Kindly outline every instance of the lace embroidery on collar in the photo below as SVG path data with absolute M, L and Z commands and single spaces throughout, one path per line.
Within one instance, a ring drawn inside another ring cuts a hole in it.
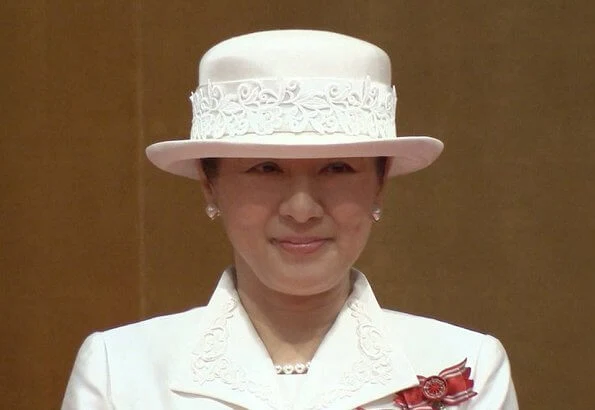
M 192 362 L 192 370 L 196 383 L 203 384 L 207 382 L 220 381 L 228 385 L 231 389 L 243 392 L 247 391 L 267 404 L 273 409 L 285 408 L 273 399 L 278 396 L 271 386 L 259 384 L 246 377 L 246 370 L 226 357 L 229 335 L 228 320 L 232 318 L 239 302 L 234 298 L 230 298 L 227 304 L 223 306 L 223 311 L 204 334 L 200 344 L 193 352 L 195 356 Z
M 315 409 L 326 408 L 336 401 L 350 396 L 357 392 L 366 384 L 384 384 L 389 381 L 392 368 L 392 363 L 389 356 L 391 350 L 381 330 L 376 327 L 365 310 L 364 304 L 357 300 L 352 300 L 348 305 L 351 310 L 351 314 L 357 321 L 358 348 L 362 354 L 360 360 L 354 363 L 350 370 L 346 371 L 340 379 L 339 386 L 322 395 L 314 405 L 310 405 L 307 409 Z
M 219 381 L 224 383 L 234 390 L 250 393 L 267 404 L 272 409 L 292 409 L 293 405 L 279 397 L 277 390 L 270 386 L 260 384 L 248 378 L 246 370 L 229 359 L 227 352 L 229 337 L 228 321 L 233 317 L 239 302 L 232 296 L 223 307 L 222 311 L 202 337 L 200 344 L 193 352 L 192 371 L 196 382 L 202 384 L 208 382 Z M 392 369 L 392 364 L 389 354 L 391 349 L 382 331 L 374 325 L 371 318 L 366 311 L 364 303 L 353 298 L 346 303 L 351 315 L 357 322 L 356 332 L 358 337 L 358 347 L 361 354 L 359 359 L 340 377 L 338 386 L 316 398 L 305 408 L 315 410 L 327 407 L 338 400 L 351 396 L 361 389 L 365 384 L 384 384 L 389 380 Z

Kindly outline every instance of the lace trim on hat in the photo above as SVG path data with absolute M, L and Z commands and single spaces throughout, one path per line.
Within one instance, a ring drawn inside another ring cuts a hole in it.
M 206 140 L 240 136 L 248 134 L 269 135 L 279 132 L 299 133 L 306 132 L 323 135 L 339 133 L 352 136 L 365 136 L 379 139 L 396 138 L 395 112 L 397 99 L 395 88 L 380 83 L 372 82 L 368 76 L 363 80 L 340 79 L 278 79 L 239 81 L 220 83 L 208 83 L 197 88 L 190 98 L 194 110 L 190 140 Z

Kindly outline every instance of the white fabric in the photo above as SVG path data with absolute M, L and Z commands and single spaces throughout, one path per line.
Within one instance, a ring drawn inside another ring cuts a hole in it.
M 280 376 L 275 373 L 273 363 L 240 303 L 233 284 L 232 273 L 228 270 L 223 275 L 208 305 L 178 314 L 156 318 L 89 336 L 79 351 L 63 402 L 62 410 L 155 409 L 205 410 L 242 409 L 314 410 L 325 409 L 348 410 L 361 406 L 365 409 L 392 409 L 395 392 L 417 385 L 417 375 L 431 376 L 467 358 L 477 396 L 462 404 L 448 409 L 484 410 L 514 410 L 518 409 L 508 361 L 503 347 L 495 338 L 429 319 L 381 309 L 364 275 L 359 272 L 352 293 L 312 360 L 309 372 L 301 384 L 295 397 L 287 397 L 287 389 L 279 386 L 279 378 L 295 376 Z
M 331 32 L 312 30 L 274 30 L 238 36 L 219 43 L 206 52 L 199 65 L 199 87 L 192 95 L 193 117 L 190 139 L 165 141 L 150 145 L 146 151 L 147 156 L 157 167 L 174 174 L 196 179 L 200 178 L 196 165 L 196 158 L 220 158 L 330 158 L 364 156 L 376 157 L 381 156 L 393 157 L 387 175 L 392 176 L 414 172 L 431 164 L 441 153 L 444 145 L 439 140 L 424 136 L 397 136 L 395 114 L 397 100 L 395 88 L 391 86 L 391 64 L 388 55 L 378 47 L 363 40 Z
M 278 375 L 277 381 L 277 385 L 281 396 L 286 398 L 288 402 L 293 402 L 297 400 L 299 396 L 302 386 L 306 382 L 307 378 L 307 374 L 294 374 L 290 375 Z
M 293 139 L 286 142 L 296 145 L 304 143 L 303 138 L 309 135 L 315 142 L 319 135 L 338 134 L 335 138 L 346 136 L 355 136 L 354 141 L 368 141 L 370 137 L 377 139 L 396 139 L 396 89 L 382 83 L 373 83 L 367 76 L 360 79 L 328 78 L 305 78 L 245 80 L 214 84 L 210 82 L 197 88 L 190 98 L 194 110 L 190 140 L 204 140 L 247 136 L 246 141 L 258 142 L 262 137 L 281 132 L 295 134 Z

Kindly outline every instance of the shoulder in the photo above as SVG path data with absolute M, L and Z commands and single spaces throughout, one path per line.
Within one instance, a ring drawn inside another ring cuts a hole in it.
M 435 319 L 391 310 L 383 309 L 385 323 L 390 332 L 396 332 L 399 338 L 405 340 L 427 341 L 430 345 L 438 339 L 443 343 L 452 344 L 460 344 L 471 345 L 482 342 L 486 336 L 485 334 L 449 323 Z
M 479 395 L 472 401 L 479 406 L 474 408 L 496 408 L 517 409 L 516 396 L 511 376 L 509 360 L 502 344 L 495 337 L 434 319 L 388 310 L 383 310 L 386 325 L 389 336 L 394 342 L 394 347 L 402 349 L 417 374 L 426 377 L 437 374 L 450 367 L 460 365 L 470 368 L 470 376 L 474 381 L 474 389 Z
M 476 362 L 478 357 L 483 356 L 488 350 L 490 356 L 497 356 L 502 360 L 506 354 L 500 342 L 492 336 L 434 319 L 390 310 L 384 309 L 385 323 L 391 339 L 398 343 L 416 367 L 421 371 L 428 372 L 440 370 L 465 360 L 470 364 Z
M 101 332 L 106 340 L 116 342 L 120 339 L 126 339 L 130 337 L 137 337 L 140 335 L 149 335 L 153 336 L 161 334 L 165 331 L 177 333 L 184 330 L 187 326 L 196 325 L 202 322 L 202 318 L 206 307 L 198 307 L 183 312 L 155 317 L 129 324 L 106 330 Z
M 199 307 L 184 312 L 156 317 L 103 331 L 93 333 L 84 342 L 80 352 L 91 352 L 96 356 L 101 355 L 107 366 L 113 369 L 134 367 L 138 370 L 148 371 L 157 369 L 163 371 L 169 368 L 171 358 L 190 341 L 197 340 L 192 337 L 204 324 L 204 307 Z
M 197 329 L 204 325 L 205 307 L 198 307 L 182 312 L 163 316 L 159 316 L 96 333 L 103 341 L 108 352 L 124 352 L 128 354 L 131 350 L 140 353 L 146 353 L 147 350 L 154 354 L 160 351 L 164 353 L 168 350 L 177 348 L 176 343 L 185 340 L 197 331 Z
M 164 375 L 168 375 L 172 365 L 171 360 L 190 338 L 194 331 L 203 322 L 204 308 L 197 308 L 184 312 L 150 319 L 104 331 L 96 332 L 87 337 L 79 350 L 67 387 L 62 409 L 111 408 L 109 404 L 114 397 L 125 398 L 143 397 L 147 386 L 153 386 L 154 394 L 158 394 L 164 387 L 162 382 Z

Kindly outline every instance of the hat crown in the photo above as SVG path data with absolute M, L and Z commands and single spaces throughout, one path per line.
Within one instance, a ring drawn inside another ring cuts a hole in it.
M 277 30 L 253 33 L 232 38 L 215 45 L 202 58 L 199 68 L 199 86 L 210 82 L 223 82 L 270 78 L 353 78 L 362 79 L 369 76 L 370 81 L 391 85 L 391 70 L 389 57 L 382 49 L 365 41 L 341 34 L 323 31 L 309 30 Z
M 396 90 L 391 84 L 391 67 L 389 57 L 382 49 L 368 42 L 342 34 L 312 30 L 276 30 L 242 35 L 219 43 L 206 52 L 200 62 L 198 87 L 190 96 L 192 107 L 192 124 L 189 141 L 163 141 L 147 148 L 147 155 L 159 167 L 175 174 L 198 178 L 196 158 L 245 157 L 272 158 L 330 158 L 360 156 L 389 156 L 393 158 L 388 175 L 409 173 L 429 165 L 440 154 L 443 145 L 440 141 L 427 137 L 396 137 Z
M 396 137 L 395 122 L 396 92 L 390 85 L 390 59 L 380 48 L 364 41 L 336 33 L 307 30 L 281 30 L 249 34 L 233 38 L 216 45 L 205 54 L 199 67 L 199 87 L 191 96 L 193 108 L 192 140 L 221 139 L 239 141 L 262 141 L 261 136 L 267 136 L 268 143 L 306 144 L 313 140 L 319 144 L 342 138 L 343 142 Z

